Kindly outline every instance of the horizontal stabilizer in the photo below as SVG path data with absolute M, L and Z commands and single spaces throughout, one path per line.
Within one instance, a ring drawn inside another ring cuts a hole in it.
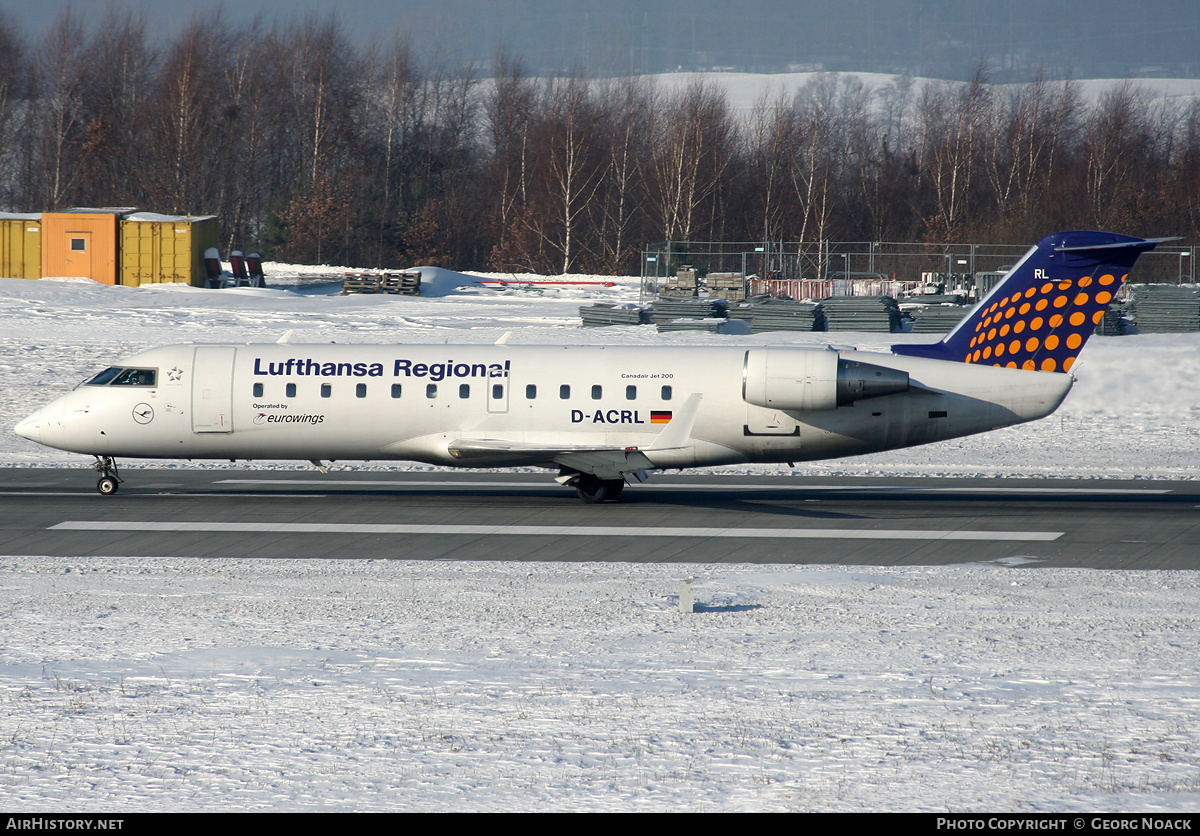
M 1116 250 L 1127 249 L 1132 245 L 1128 242 L 1116 242 L 1118 243 L 1094 244 L 1087 244 L 1075 246 L 1065 246 L 1054 248 L 1059 252 L 1100 252 L 1106 250 Z M 1140 239 L 1140 243 L 1156 245 L 1162 243 L 1178 240 L 1183 240 L 1181 236 L 1146 239 Z

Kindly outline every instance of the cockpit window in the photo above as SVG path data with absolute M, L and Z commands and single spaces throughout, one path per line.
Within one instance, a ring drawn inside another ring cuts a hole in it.
M 124 369 L 116 367 L 112 367 L 105 370 L 86 382 L 86 385 L 106 385 Z
M 157 379 L 157 370 L 115 367 L 110 367 L 86 382 L 86 385 L 115 385 L 152 387 L 156 385 Z

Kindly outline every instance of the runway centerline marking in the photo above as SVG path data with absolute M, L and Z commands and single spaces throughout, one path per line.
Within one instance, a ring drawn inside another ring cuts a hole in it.
M 903 529 L 838 529 L 816 528 L 781 529 L 763 528 L 716 528 L 617 526 L 372 524 L 358 523 L 299 523 L 135 521 L 64 521 L 46 529 L 65 531 L 251 533 L 295 534 L 448 535 L 484 536 L 488 535 L 610 537 L 656 537 L 689 538 L 924 540 L 995 541 L 1054 541 L 1065 532 L 1039 531 L 929 530 Z

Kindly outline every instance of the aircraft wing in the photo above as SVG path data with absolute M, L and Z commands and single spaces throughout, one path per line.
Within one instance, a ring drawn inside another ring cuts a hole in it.
M 557 465 L 584 473 L 591 473 L 602 479 L 621 479 L 624 474 L 654 468 L 654 464 L 637 448 L 561 445 L 551 446 L 494 439 L 481 438 L 477 439 L 459 439 L 447 447 L 451 455 L 461 461 L 482 467 L 495 466 L 548 466 Z
M 507 466 L 556 465 L 580 472 L 593 474 L 602 479 L 621 479 L 626 474 L 655 468 L 654 463 L 637 447 L 553 445 L 484 438 L 462 438 L 450 443 L 447 450 L 454 458 L 480 466 Z M 690 396 L 646 450 L 653 452 L 680 448 L 688 445 L 702 396 L 697 393 Z

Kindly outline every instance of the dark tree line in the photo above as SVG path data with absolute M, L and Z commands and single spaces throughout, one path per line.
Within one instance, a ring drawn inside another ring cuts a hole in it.
M 91 27 L 69 10 L 36 42 L 0 17 L 0 205 L 11 211 L 55 210 L 73 206 L 128 206 L 174 214 L 218 214 L 224 248 L 256 249 L 278 259 L 384 267 L 431 263 L 463 269 L 636 273 L 641 245 L 664 240 L 801 241 L 812 243 L 812 271 L 822 273 L 820 241 L 1029 242 L 1059 228 L 1100 228 L 1136 234 L 1192 236 L 1200 226 L 1200 102 L 1162 100 L 1129 82 L 1086 102 L 1077 83 L 1036 79 L 1019 86 L 990 84 L 981 70 L 971 82 L 918 85 L 904 78 L 871 92 L 855 76 L 817 75 L 795 95 L 765 95 L 749 113 L 734 113 L 722 89 L 701 75 L 670 91 L 641 78 L 531 77 L 513 55 L 498 55 L 489 76 L 428 59 L 401 37 L 363 48 L 351 42 L 334 18 L 230 27 L 220 20 L 195 23 L 168 41 L 153 42 L 139 17 L 114 7 Z

